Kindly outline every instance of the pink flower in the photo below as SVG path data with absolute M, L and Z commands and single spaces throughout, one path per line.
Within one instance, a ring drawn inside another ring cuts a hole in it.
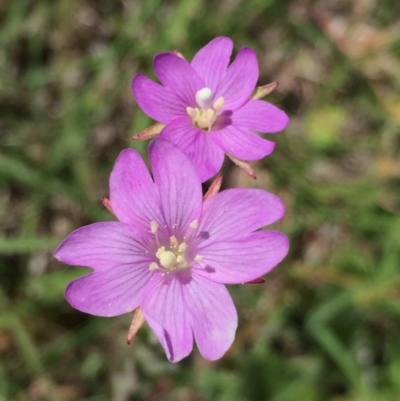
M 234 61 L 229 65 L 233 44 L 228 37 L 217 37 L 200 50 L 194 57 L 191 63 L 172 53 L 161 53 L 156 55 L 153 62 L 155 73 L 163 85 L 154 82 L 141 74 L 135 75 L 132 85 L 134 96 L 138 104 L 145 113 L 155 120 L 166 125 L 160 134 L 160 138 L 167 139 L 181 148 L 194 164 L 202 181 L 207 180 L 219 171 L 222 165 L 225 153 L 241 160 L 259 160 L 272 152 L 275 146 L 273 142 L 263 139 L 253 131 L 265 133 L 275 133 L 284 129 L 290 121 L 285 113 L 266 101 L 250 99 L 251 95 L 255 89 L 259 73 L 256 55 L 252 49 L 244 47 L 238 53 Z
M 98 316 L 114 316 L 130 312 L 140 307 L 146 320 L 160 341 L 170 361 L 179 361 L 191 352 L 194 338 L 203 357 L 212 361 L 221 357 L 233 342 L 237 325 L 237 314 L 231 298 L 224 284 L 236 284 L 253 280 L 268 272 L 282 260 L 288 251 L 288 240 L 281 232 L 257 230 L 278 220 L 284 215 L 284 205 L 278 197 L 261 189 L 228 189 L 203 201 L 201 182 L 195 169 L 186 156 L 170 142 L 159 139 L 150 146 L 150 158 L 154 181 L 139 154 L 131 149 L 122 151 L 110 176 L 110 206 L 119 221 L 95 223 L 78 229 L 70 234 L 56 250 L 55 257 L 64 263 L 92 268 L 93 272 L 69 283 L 65 295 L 70 304 L 78 310 Z

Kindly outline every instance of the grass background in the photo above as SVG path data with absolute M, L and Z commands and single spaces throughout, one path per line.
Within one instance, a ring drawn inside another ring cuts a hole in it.
M 400 3 L 396 0 L 234 0 L 215 2 L 210 0 L 82 1 L 51 1 L 5 0 L 0 3 L 0 401 L 158 401 L 293 401 L 395 401 L 400 399 L 400 137 Z M 240 324 L 233 346 L 224 358 L 214 364 L 203 360 L 196 351 L 179 364 L 168 363 L 159 344 L 147 328 L 141 330 L 134 344 L 128 347 L 124 342 L 131 315 L 109 319 L 87 316 L 72 309 L 62 296 L 65 285 L 84 271 L 57 263 L 51 256 L 53 248 L 72 230 L 89 222 L 112 219 L 99 200 L 108 194 L 108 177 L 117 154 L 125 147 L 136 145 L 145 155 L 147 143 L 134 144 L 128 139 L 151 123 L 133 101 L 129 83 L 137 71 L 152 76 L 151 61 L 156 52 L 178 49 L 189 58 L 210 39 L 223 34 L 232 37 L 237 51 L 244 44 L 257 50 L 261 70 L 259 85 L 278 80 L 281 86 L 267 98 L 291 115 L 291 125 L 285 132 L 273 137 L 277 144 L 274 154 L 254 166 L 259 175 L 256 183 L 227 162 L 225 186 L 257 186 L 278 194 L 287 202 L 287 216 L 275 227 L 291 236 L 291 252 L 284 262 L 266 277 L 266 284 L 229 287 L 239 310 Z

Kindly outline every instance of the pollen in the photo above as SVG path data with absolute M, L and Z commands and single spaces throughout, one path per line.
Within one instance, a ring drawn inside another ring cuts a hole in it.
M 192 120 L 192 124 L 202 129 L 210 131 L 213 125 L 217 120 L 219 111 L 221 110 L 224 104 L 224 97 L 219 97 L 213 104 L 212 102 L 213 94 L 210 88 L 203 88 L 196 93 L 196 101 L 199 107 L 194 108 L 188 106 L 186 110 L 188 115 Z

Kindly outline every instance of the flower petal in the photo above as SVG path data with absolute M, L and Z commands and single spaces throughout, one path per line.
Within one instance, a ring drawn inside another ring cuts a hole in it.
M 203 259 L 200 263 L 202 268 L 196 268 L 196 273 L 213 281 L 226 284 L 237 284 L 242 283 L 256 279 L 267 273 L 279 263 L 280 263 L 287 253 L 289 248 L 288 240 L 286 236 L 279 232 L 271 231 L 260 231 L 252 234 L 244 239 L 208 243 L 204 248 L 200 246 L 197 250 Z
M 219 83 L 229 64 L 233 46 L 233 43 L 231 39 L 226 37 L 217 37 L 210 42 L 196 53 L 191 63 L 192 66 L 203 80 L 206 87 L 210 88 L 214 93 L 217 88 Z
M 230 347 L 234 340 L 237 324 L 237 313 L 231 297 L 225 286 L 208 280 L 193 274 L 192 279 L 185 284 L 183 288 L 184 305 L 189 310 L 191 325 L 196 343 L 202 356 L 208 360 L 215 360 L 221 358 Z
M 145 262 L 149 266 L 149 259 L 146 255 L 149 238 L 149 234 L 139 226 L 133 225 L 128 226 L 119 222 L 101 222 L 82 227 L 72 232 L 59 246 L 53 254 L 61 262 L 71 265 L 88 267 L 97 270 L 116 269 L 120 266 L 124 266 Z
M 229 125 L 218 131 L 212 131 L 210 134 L 212 140 L 227 153 L 239 159 L 248 161 L 251 160 L 259 160 L 268 155 L 271 154 L 275 147 L 275 143 L 262 138 L 258 135 L 249 131 L 248 129 L 232 125 Z
M 150 117 L 155 120 L 164 124 L 168 123 L 177 117 L 187 115 L 186 109 L 187 104 L 178 97 L 172 90 L 161 85 L 140 74 L 137 74 L 132 81 L 132 88 L 134 97 L 140 108 Z
M 195 96 L 197 92 L 205 86 L 203 81 L 189 63 L 182 58 L 172 53 L 158 53 L 155 57 L 153 62 L 155 73 L 165 87 L 175 93 L 178 98 L 185 103 L 186 107 L 196 107 L 196 103 Z
M 191 351 L 193 347 L 193 337 L 188 314 L 182 293 L 182 283 L 179 275 L 171 275 L 167 278 L 161 274 L 156 272 L 146 287 L 142 295 L 141 307 L 146 320 L 156 335 L 163 347 L 167 355 L 168 359 L 172 362 L 177 362 L 188 355 Z
M 149 270 L 149 266 L 152 261 L 148 255 L 148 247 L 146 243 L 149 239 L 149 235 L 139 226 L 130 226 L 117 222 L 103 222 L 83 227 L 70 234 L 57 249 L 54 255 L 60 261 L 73 265 L 85 266 L 95 269 L 94 273 L 88 275 L 71 282 L 68 286 L 65 294 L 67 299 L 73 307 L 84 312 L 100 316 L 116 316 L 130 311 L 139 306 L 139 296 L 144 284 L 148 281 L 152 274 Z
M 151 221 L 156 221 L 159 225 L 164 223 L 161 211 L 161 205 L 160 196 L 147 168 L 143 160 L 137 151 L 130 149 L 126 149 L 121 152 L 115 164 L 110 177 L 110 199 L 113 210 L 118 219 L 122 222 L 131 224 L 136 223 L 149 230 Z
M 284 112 L 275 106 L 265 101 L 252 99 L 233 113 L 231 117 L 232 124 L 265 133 L 275 133 L 281 131 L 286 128 L 289 122 L 289 119 L 285 112 Z
M 201 182 L 204 182 L 216 174 L 220 169 L 223 163 L 225 152 L 211 140 L 208 132 L 194 127 L 189 118 L 179 118 L 167 125 L 160 133 L 160 137 L 168 140 L 173 143 L 183 151 L 194 165 L 199 175 Z
M 257 82 L 259 73 L 258 64 L 255 52 L 252 49 L 244 47 L 238 53 L 236 58 L 228 68 L 226 73 L 222 78 L 218 87 L 215 99 L 218 99 L 221 95 L 224 99 L 223 110 L 235 110 L 248 101 L 250 96 L 254 90 Z
M 179 236 L 184 234 L 185 230 L 194 220 L 199 219 L 202 205 L 202 186 L 198 175 L 193 165 L 182 151 L 170 142 L 162 138 L 158 138 L 150 144 L 150 149 L 149 149 L 151 164 L 155 181 L 160 193 L 160 200 L 165 223 L 169 231 L 169 235 L 176 235 L 178 239 Z
M 250 233 L 260 228 L 275 222 L 283 217 L 285 210 L 283 202 L 275 195 L 260 189 L 235 188 L 225 190 L 204 201 L 202 215 L 197 232 L 199 237 L 203 239 L 200 246 L 203 247 L 211 243 L 245 238 Z
M 71 282 L 66 288 L 65 295 L 71 306 L 83 312 L 98 316 L 103 316 L 108 317 L 121 315 L 132 311 L 140 305 L 142 291 L 145 285 L 149 280 L 153 273 L 149 271 L 149 263 L 145 262 L 138 264 L 132 263 L 121 265 L 117 268 L 100 271 L 95 272 Z

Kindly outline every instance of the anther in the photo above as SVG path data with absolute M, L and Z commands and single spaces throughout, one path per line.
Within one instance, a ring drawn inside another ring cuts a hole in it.
M 198 228 L 198 220 L 196 219 L 190 223 L 189 227 L 194 229 Z
M 154 234 L 156 234 L 158 230 L 158 226 L 159 227 L 157 223 L 155 221 L 151 221 L 150 224 L 151 233 Z
M 178 245 L 178 241 L 177 239 L 174 235 L 170 237 L 170 243 L 172 246 L 173 247 L 177 247 Z
M 186 109 L 187 113 L 192 119 L 196 119 L 196 115 L 197 115 L 196 109 L 195 109 L 191 107 L 187 107 Z
M 158 264 L 156 262 L 152 262 L 149 267 L 149 270 L 152 271 L 153 271 L 159 268 Z
M 184 242 L 180 244 L 178 248 L 178 249 L 180 252 L 184 252 L 187 248 L 187 244 Z
M 222 96 L 220 97 L 214 102 L 213 107 L 215 111 L 218 111 L 223 107 L 224 103 L 224 99 Z
M 203 260 L 203 256 L 201 255 L 196 255 L 194 259 L 196 262 L 201 262 Z

